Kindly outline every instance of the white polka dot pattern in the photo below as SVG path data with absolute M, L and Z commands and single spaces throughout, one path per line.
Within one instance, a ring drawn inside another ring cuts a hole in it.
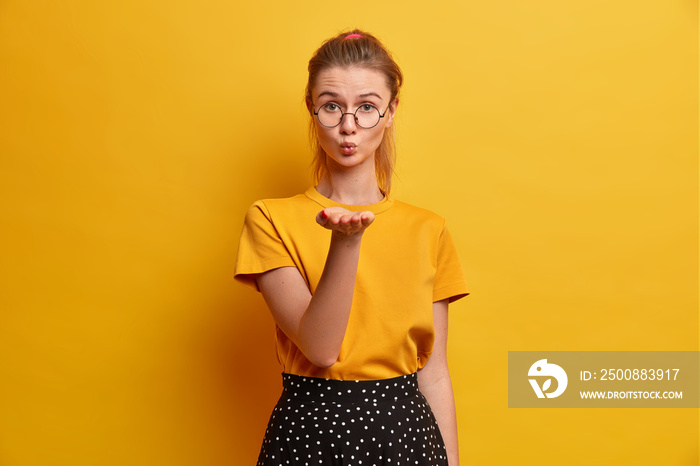
M 345 381 L 306 377 L 283 373 L 284 390 L 270 418 L 258 460 L 257 466 L 313 466 L 319 465 L 342 466 L 447 466 L 445 446 L 433 414 L 424 396 L 418 389 L 416 373 L 390 379 L 363 381 Z

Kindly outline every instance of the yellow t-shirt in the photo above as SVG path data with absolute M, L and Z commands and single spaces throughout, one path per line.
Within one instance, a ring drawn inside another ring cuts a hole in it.
M 429 211 L 386 197 L 377 204 L 360 206 L 340 204 L 325 197 L 313 187 L 304 193 L 290 198 L 261 200 L 254 203 L 247 212 L 240 241 L 235 273 L 236 280 L 258 290 L 254 275 L 281 267 L 292 266 L 298 269 L 313 295 L 321 277 L 330 243 L 331 232 L 316 223 L 315 217 L 322 208 L 340 206 L 352 211 L 371 210 L 376 218 L 363 235 L 349 322 L 337 362 L 328 368 L 321 368 L 312 364 L 277 325 L 276 330 L 276 345 L 278 358 L 285 373 L 342 380 L 369 380 L 395 377 L 412 373 L 423 367 L 431 355 L 434 338 L 432 303 L 448 298 L 453 301 L 468 294 L 456 249 L 441 217 Z

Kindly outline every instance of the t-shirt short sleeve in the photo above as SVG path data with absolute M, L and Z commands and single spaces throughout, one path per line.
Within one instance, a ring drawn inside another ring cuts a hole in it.
M 437 267 L 434 284 L 433 293 L 433 301 L 435 302 L 450 298 L 449 302 L 455 301 L 469 294 L 456 247 L 447 228 L 444 227 L 439 239 L 437 253 Z
M 269 211 L 263 201 L 256 201 L 247 211 L 240 239 L 234 277 L 238 281 L 247 286 L 259 291 L 255 278 L 256 275 L 276 268 L 295 265 L 277 230 L 274 225 Z

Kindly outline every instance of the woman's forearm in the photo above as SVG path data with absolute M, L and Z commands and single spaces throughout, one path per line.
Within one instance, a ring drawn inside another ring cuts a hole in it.
M 459 466 L 459 451 L 457 429 L 456 411 L 451 379 L 447 371 L 444 375 L 432 383 L 421 385 L 420 389 L 426 398 L 434 414 L 446 447 L 449 466 Z
M 350 236 L 332 236 L 328 254 L 322 275 L 306 310 L 300 319 L 296 343 L 311 362 L 320 367 L 328 367 L 336 362 L 346 331 L 352 304 L 362 234 Z

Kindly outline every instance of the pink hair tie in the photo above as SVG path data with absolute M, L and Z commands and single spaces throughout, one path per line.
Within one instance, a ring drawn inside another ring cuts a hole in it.
M 359 34 L 354 33 L 346 36 L 345 39 L 363 38 L 363 36 Z

